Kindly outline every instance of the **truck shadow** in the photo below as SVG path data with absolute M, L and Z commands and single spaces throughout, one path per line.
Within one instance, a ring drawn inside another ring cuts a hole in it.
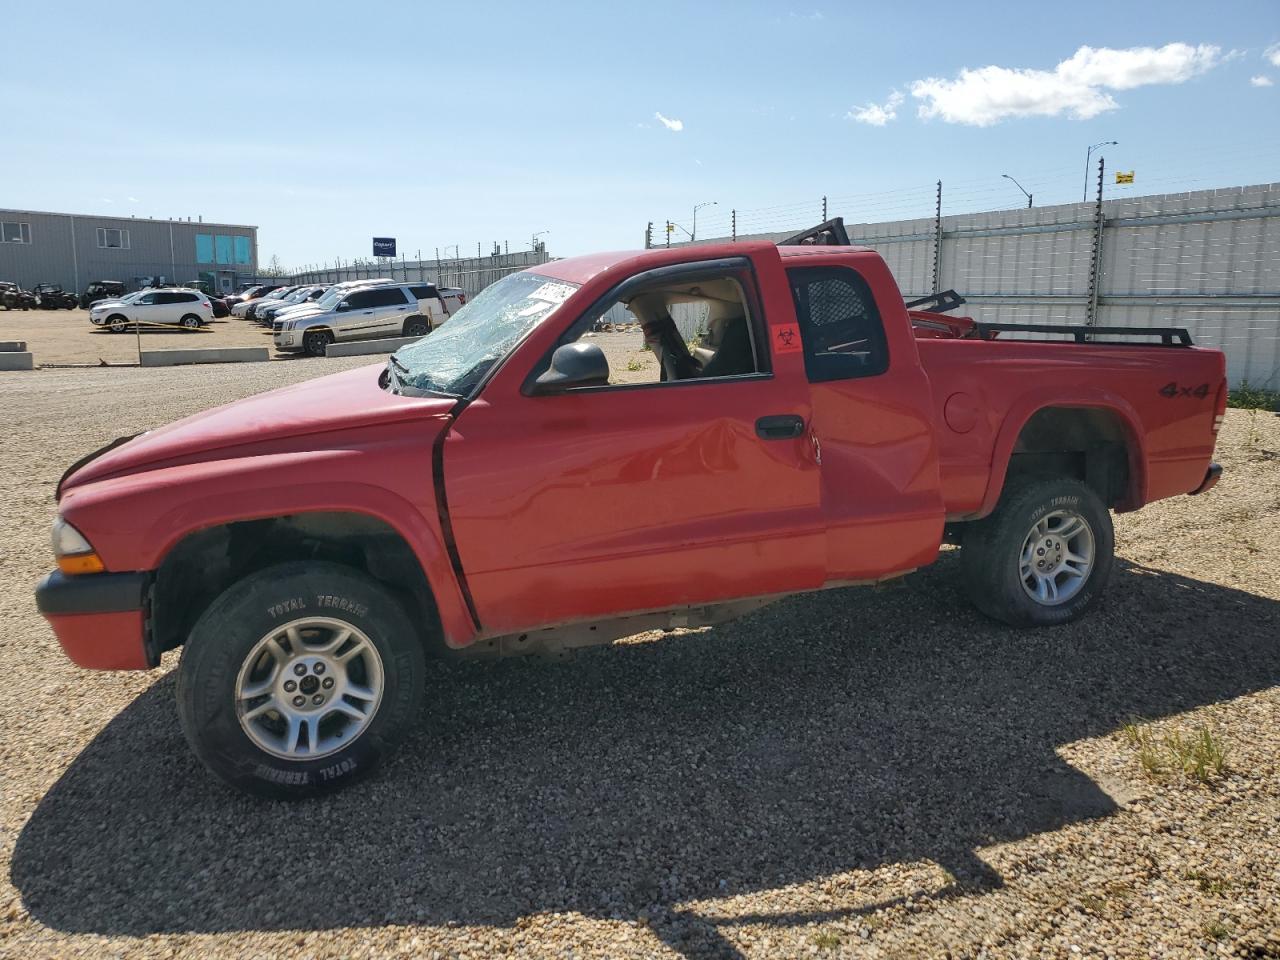
M 530 912 L 577 911 L 597 917 L 648 918 L 660 938 L 687 955 L 734 955 L 717 928 L 680 904 L 822 878 L 842 871 L 930 859 L 950 870 L 957 881 L 940 895 L 975 895 L 1002 882 L 975 852 L 979 847 L 1114 813 L 1117 800 L 1054 753 L 1058 745 L 1115 730 L 1130 717 L 1170 715 L 1280 683 L 1280 602 L 1120 562 L 1105 606 L 1080 625 L 1028 633 L 1007 630 L 970 613 L 955 588 L 954 559 L 892 589 L 826 592 L 783 601 L 739 623 L 674 637 L 589 651 L 567 661 L 511 661 L 445 666 L 429 685 L 429 718 L 382 774 L 339 795 L 302 805 L 254 802 L 220 787 L 195 761 L 177 729 L 171 677 L 164 677 L 109 724 L 46 795 L 17 840 L 10 875 L 33 918 L 59 930 L 105 934 L 330 928 L 395 923 L 509 925 Z M 785 926 L 849 914 L 798 913 L 751 919 Z

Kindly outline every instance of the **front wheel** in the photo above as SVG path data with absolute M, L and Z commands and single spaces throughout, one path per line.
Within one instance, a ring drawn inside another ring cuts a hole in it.
M 128 327 L 128 320 L 125 316 L 116 314 L 108 318 L 107 324 L 111 332 L 116 333 L 122 333 L 126 331 Z
M 425 683 L 425 657 L 422 644 L 397 600 L 375 581 L 340 565 L 324 563 L 292 563 L 265 569 L 228 588 L 198 620 L 186 644 L 178 670 L 177 701 L 182 728 L 197 755 L 216 775 L 240 790 L 268 798 L 297 799 L 345 786 L 373 770 L 391 751 L 420 713 Z
M 326 357 L 327 345 L 335 341 L 333 335 L 329 330 L 318 330 L 306 333 L 303 339 L 305 352 L 309 355 L 315 357 Z
M 1083 616 L 1099 599 L 1109 578 L 1114 558 L 1114 535 L 1109 511 L 1093 490 L 1079 481 L 1063 478 L 1022 482 L 1005 491 L 993 515 L 970 526 L 965 532 L 961 554 L 970 599 L 982 613 L 1014 626 L 1039 626 L 1063 624 Z

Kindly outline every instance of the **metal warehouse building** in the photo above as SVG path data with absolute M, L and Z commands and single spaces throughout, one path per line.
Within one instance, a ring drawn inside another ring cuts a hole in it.
M 137 289 L 152 281 L 183 283 L 203 279 L 216 291 L 230 292 L 238 282 L 257 275 L 257 227 L 186 220 L 161 220 L 0 209 L 0 280 L 15 282 L 28 289 L 40 283 L 59 283 L 64 289 L 79 293 L 92 281 L 115 280 L 124 282 L 129 289 Z

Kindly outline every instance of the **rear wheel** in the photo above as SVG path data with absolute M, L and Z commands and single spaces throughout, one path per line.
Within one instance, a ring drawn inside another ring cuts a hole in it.
M 1114 535 L 1109 511 L 1093 490 L 1079 481 L 1064 478 L 1025 481 L 1005 491 L 994 514 L 969 526 L 965 533 L 961 555 L 970 599 L 978 609 L 989 616 L 1015 626 L 1043 626 L 1070 622 L 1085 614 L 1100 597 L 1109 578 L 1114 558 Z
M 266 569 L 233 585 L 214 602 L 195 625 L 185 646 L 178 672 L 177 701 L 182 728 L 197 755 L 217 775 L 236 788 L 262 796 L 293 800 L 341 787 L 372 771 L 392 750 L 420 712 L 425 682 L 425 658 L 422 645 L 397 600 L 376 582 L 343 566 L 324 563 L 293 563 Z
M 181 326 L 189 330 L 194 330 L 202 327 L 202 322 L 199 316 L 193 314 L 189 314 L 182 317 L 180 322 Z
M 304 336 L 303 342 L 305 351 L 308 355 L 315 357 L 322 357 L 326 355 L 327 345 L 335 341 L 333 334 L 327 330 L 308 331 Z
M 431 326 L 429 320 L 420 316 L 415 316 L 407 319 L 404 324 L 403 335 L 407 337 L 421 337 L 426 335 L 431 332 Z

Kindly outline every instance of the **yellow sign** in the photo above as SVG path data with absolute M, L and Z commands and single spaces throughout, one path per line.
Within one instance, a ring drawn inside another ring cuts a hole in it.
M 1117 171 L 1115 177 L 1116 184 L 1132 184 L 1134 181 L 1135 173 L 1134 171 L 1124 172 Z
M 671 224 L 668 224 L 666 228 L 666 232 L 670 233 L 674 232 L 675 227 Z

